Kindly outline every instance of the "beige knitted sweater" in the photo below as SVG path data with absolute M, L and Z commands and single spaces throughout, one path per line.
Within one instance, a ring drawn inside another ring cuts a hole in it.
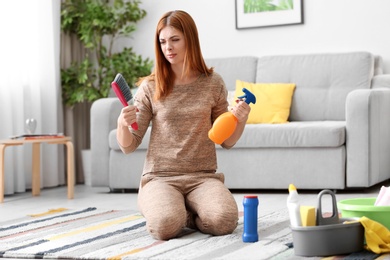
M 150 81 L 144 80 L 138 90 L 134 98 L 135 104 L 139 110 L 137 117 L 138 130 L 131 129 L 132 133 L 135 138 L 131 146 L 127 147 L 121 147 L 122 151 L 126 153 L 132 152 L 139 146 L 150 123 L 152 124 L 152 128 L 150 140 L 143 171 L 143 174 L 150 173 L 178 173 L 215 172 L 217 168 L 217 163 L 215 145 L 208 137 L 208 132 L 216 118 L 223 113 L 227 111 L 228 104 L 227 99 L 227 91 L 224 83 L 220 75 L 215 72 L 209 76 L 201 75 L 195 82 L 188 84 L 175 86 L 169 96 L 163 100 L 159 101 L 154 100 L 155 85 L 154 81 Z

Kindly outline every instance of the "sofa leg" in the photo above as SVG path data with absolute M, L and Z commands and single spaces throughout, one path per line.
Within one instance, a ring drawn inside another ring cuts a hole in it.
M 110 188 L 110 193 L 125 193 L 125 189 L 118 189 Z
M 124 189 L 118 189 L 110 188 L 110 193 L 138 193 L 138 189 L 128 189 L 122 188 Z

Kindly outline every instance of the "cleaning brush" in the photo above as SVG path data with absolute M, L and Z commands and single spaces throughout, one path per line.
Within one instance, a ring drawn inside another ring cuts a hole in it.
M 114 91 L 124 107 L 128 106 L 129 102 L 132 101 L 133 96 L 132 95 L 130 88 L 127 83 L 123 76 L 119 73 L 118 73 L 115 78 L 111 85 Z M 131 126 L 134 130 L 138 130 L 138 126 L 137 122 L 134 122 Z

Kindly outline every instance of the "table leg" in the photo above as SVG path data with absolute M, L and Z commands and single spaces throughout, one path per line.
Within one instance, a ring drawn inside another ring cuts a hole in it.
M 0 144 L 0 203 L 3 203 L 4 199 L 5 185 L 5 170 L 4 161 L 5 151 L 6 145 L 2 144 Z
M 32 146 L 32 195 L 35 196 L 39 196 L 40 194 L 40 143 L 33 143 Z
M 73 199 L 74 197 L 74 185 L 75 181 L 74 172 L 74 149 L 73 145 L 71 141 L 67 141 L 66 143 L 67 149 L 67 181 L 68 195 L 68 199 Z

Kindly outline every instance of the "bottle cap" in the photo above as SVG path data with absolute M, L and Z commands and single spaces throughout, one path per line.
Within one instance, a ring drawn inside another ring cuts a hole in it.
M 297 190 L 295 186 L 292 184 L 290 184 L 289 187 L 289 192 L 294 191 L 296 191 Z
M 255 195 L 245 195 L 244 198 L 256 198 L 259 196 Z

